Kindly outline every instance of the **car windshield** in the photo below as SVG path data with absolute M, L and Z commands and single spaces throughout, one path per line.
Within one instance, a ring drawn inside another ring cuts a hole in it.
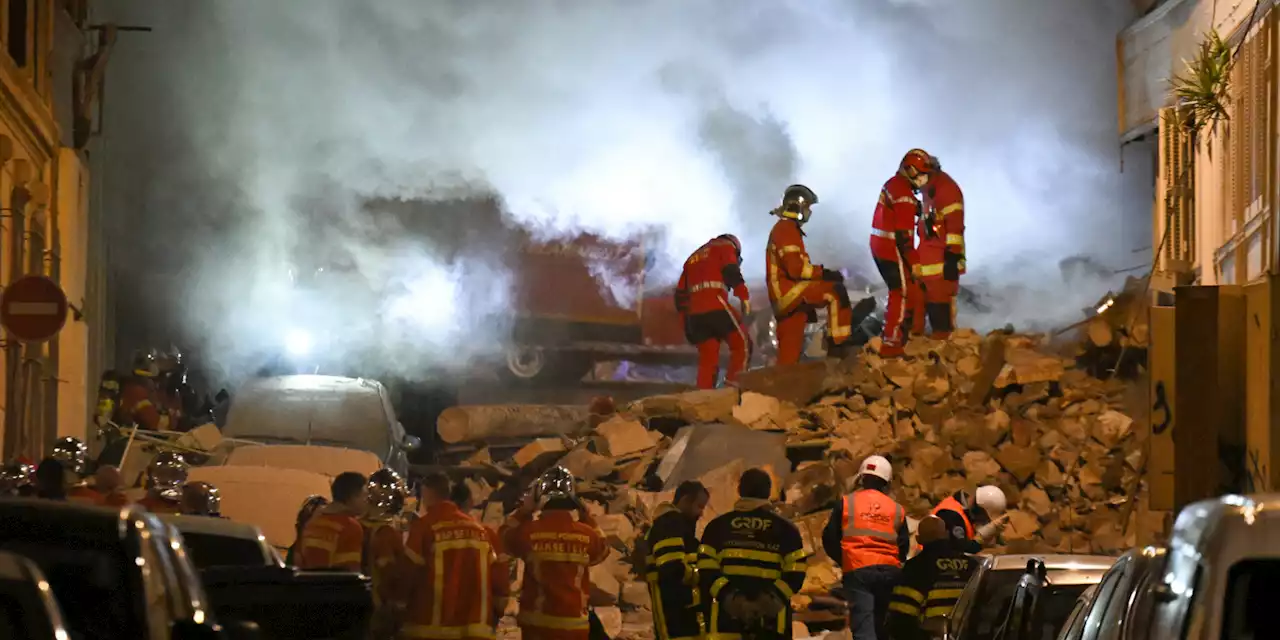
M 1280 560 L 1270 559 L 1258 559 L 1239 562 L 1230 569 L 1228 580 L 1228 587 L 1224 604 L 1223 626 L 1220 638 L 1227 640 L 1249 640 L 1280 637 L 1280 623 L 1271 609 L 1280 597 Z
M 221 566 L 265 566 L 267 562 L 260 543 L 255 540 L 234 537 L 188 532 L 182 534 L 193 563 L 199 569 Z
M 1024 572 L 1020 570 L 1011 570 L 989 571 L 974 595 L 974 609 L 969 617 L 968 627 L 962 635 L 967 640 L 992 640 L 1010 607 L 1011 601 L 1018 583 Z
M 1032 636 L 1036 640 L 1054 640 L 1074 609 L 1077 600 L 1090 585 L 1086 584 L 1049 586 L 1042 591 L 1038 600 L 1036 616 L 1036 634 Z
M 0 580 L 0 637 L 9 640 L 40 640 L 53 637 L 53 629 L 46 609 L 33 583 L 13 580 Z
M 963 636 L 967 640 L 992 640 L 1007 614 L 1018 583 L 1024 572 L 1020 570 L 989 571 L 974 597 L 975 607 Z M 1076 600 L 1089 585 L 1048 586 L 1041 591 L 1036 618 L 1037 638 L 1052 640 L 1071 613 Z
M 89 546 L 82 540 L 52 540 L 46 541 L 2 540 L 0 550 L 8 551 L 27 557 L 36 563 L 46 576 L 63 611 L 66 624 L 73 637 L 89 640 L 128 637 L 146 637 L 136 617 L 134 590 L 140 587 L 131 581 L 123 551 L 115 548 Z

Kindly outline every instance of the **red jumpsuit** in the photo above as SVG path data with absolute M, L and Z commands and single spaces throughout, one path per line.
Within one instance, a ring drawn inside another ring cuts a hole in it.
M 138 428 L 153 431 L 164 431 L 171 430 L 170 419 L 168 415 L 160 412 L 154 401 L 156 394 L 154 382 L 145 378 L 134 377 L 123 381 L 121 393 L 121 411 L 126 418 L 131 419 Z
M 825 305 L 828 311 L 828 335 L 834 345 L 843 344 L 851 335 L 852 312 L 847 291 L 841 281 L 823 280 L 824 268 L 811 262 L 804 245 L 804 235 L 797 220 L 783 218 L 776 223 L 771 232 L 766 251 L 766 264 L 769 295 L 775 316 L 779 366 L 799 362 L 804 345 L 804 328 L 807 323 L 816 319 L 815 308 Z
M 910 181 L 896 173 L 882 187 L 874 214 L 870 243 L 872 254 L 877 267 L 889 291 L 882 336 L 881 354 L 887 356 L 901 355 L 906 339 L 905 333 L 911 325 L 912 310 L 917 307 L 920 293 L 912 275 L 912 267 L 917 258 L 913 243 L 913 232 L 920 203 L 915 196 Z
M 676 304 L 684 322 L 686 338 L 697 347 L 699 352 L 698 387 L 704 389 L 714 388 L 718 371 L 721 342 L 727 342 L 730 350 L 730 360 L 725 379 L 727 383 L 735 383 L 746 362 L 750 339 L 744 328 L 742 315 L 729 303 L 728 294 L 730 289 L 739 300 L 749 301 L 749 293 L 740 269 L 741 258 L 737 246 L 729 239 L 718 237 L 703 245 L 686 260 L 676 291 Z
M 920 237 L 918 250 L 922 284 L 924 290 L 923 311 L 928 318 L 933 338 L 947 339 L 955 328 L 955 301 L 959 288 L 959 276 L 965 273 L 964 222 L 963 195 L 955 181 L 944 171 L 939 170 L 931 176 L 924 190 L 924 213 L 919 222 Z M 920 319 L 918 328 L 923 331 L 923 319 Z

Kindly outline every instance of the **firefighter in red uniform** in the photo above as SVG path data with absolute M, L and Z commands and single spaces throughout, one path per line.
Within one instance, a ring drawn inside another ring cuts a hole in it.
M 394 470 L 385 468 L 371 473 L 367 483 L 367 490 L 369 510 L 360 521 L 364 529 L 365 542 L 363 558 L 364 573 L 371 577 L 376 616 L 375 626 L 379 631 L 378 637 L 393 635 L 392 631 L 400 624 L 405 606 L 405 549 L 401 518 L 408 492 L 405 482 Z
M 589 618 L 587 606 L 591 592 L 590 567 L 605 561 L 609 548 L 604 536 L 576 495 L 575 478 L 564 467 L 553 467 L 539 481 L 536 494 L 527 496 L 522 506 L 509 517 L 502 530 L 504 548 L 525 562 L 519 604 L 518 620 L 523 640 L 587 640 L 589 636 Z M 534 520 L 534 513 L 540 503 L 542 513 Z
M 177 514 L 181 512 L 181 499 L 182 489 L 187 480 L 189 469 L 188 464 L 177 454 L 170 451 L 164 451 L 159 453 L 148 467 L 146 483 L 146 495 L 136 503 L 154 514 Z
M 726 384 L 734 384 L 746 363 L 750 339 L 743 327 L 744 318 L 750 313 L 749 293 L 741 271 L 741 244 L 735 236 L 727 234 L 712 239 L 697 250 L 686 261 L 675 292 L 675 304 L 683 319 L 687 340 L 698 347 L 699 361 L 697 382 L 700 389 L 714 388 L 718 371 L 721 342 L 727 342 L 730 350 L 730 362 L 725 378 Z M 741 302 L 741 313 L 729 304 L 728 295 L 730 289 Z
M 924 291 L 923 307 L 931 329 L 931 338 L 947 339 L 955 329 L 955 302 L 959 289 L 959 277 L 966 272 L 963 195 L 955 181 L 941 169 L 938 159 L 930 156 L 925 186 L 921 189 L 923 196 L 923 214 L 920 218 L 917 274 Z
M 155 379 L 160 373 L 154 354 L 148 352 L 136 356 L 132 374 L 121 383 L 119 413 L 120 419 L 115 421 L 121 426 L 135 426 L 142 429 L 156 431 L 163 431 L 172 429 L 170 415 L 166 412 L 162 412 L 156 403 L 158 398 Z
M 791 185 L 785 190 L 782 205 L 770 213 L 780 218 L 771 231 L 766 252 L 768 291 L 775 316 L 779 366 L 799 362 L 804 346 L 804 330 L 807 323 L 816 321 L 816 308 L 826 306 L 828 313 L 828 354 L 839 358 L 852 333 L 852 310 L 841 272 L 812 263 L 806 250 L 802 228 L 811 215 L 811 206 L 819 201 L 815 193 L 805 185 Z
M 903 158 L 897 172 L 882 187 L 874 214 L 870 243 L 872 254 L 877 267 L 888 289 L 888 303 L 884 321 L 880 354 L 886 357 L 895 357 L 903 354 L 903 349 L 920 293 L 912 271 L 917 259 L 913 236 L 920 204 L 914 192 L 923 185 L 930 165 L 930 156 L 921 149 L 912 149 Z

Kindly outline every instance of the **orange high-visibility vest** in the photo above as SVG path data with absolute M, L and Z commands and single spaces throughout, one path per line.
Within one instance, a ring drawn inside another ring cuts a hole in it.
M 842 570 L 847 572 L 867 566 L 882 565 L 901 566 L 897 541 L 897 532 L 905 517 L 904 509 L 890 497 L 879 491 L 863 489 L 845 496 L 843 506 Z
M 975 535 L 975 530 L 967 514 L 963 505 L 952 496 L 949 496 L 943 500 L 931 511 L 931 515 L 937 515 L 939 511 L 950 510 L 960 514 L 964 522 L 966 538 L 972 540 Z

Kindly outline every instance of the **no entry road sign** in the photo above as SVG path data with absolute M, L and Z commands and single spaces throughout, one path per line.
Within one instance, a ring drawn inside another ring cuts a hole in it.
M 6 287 L 0 295 L 0 323 L 15 339 L 26 342 L 44 342 L 54 337 L 65 326 L 69 305 L 66 295 L 56 282 L 44 276 L 27 275 L 20 278 Z

